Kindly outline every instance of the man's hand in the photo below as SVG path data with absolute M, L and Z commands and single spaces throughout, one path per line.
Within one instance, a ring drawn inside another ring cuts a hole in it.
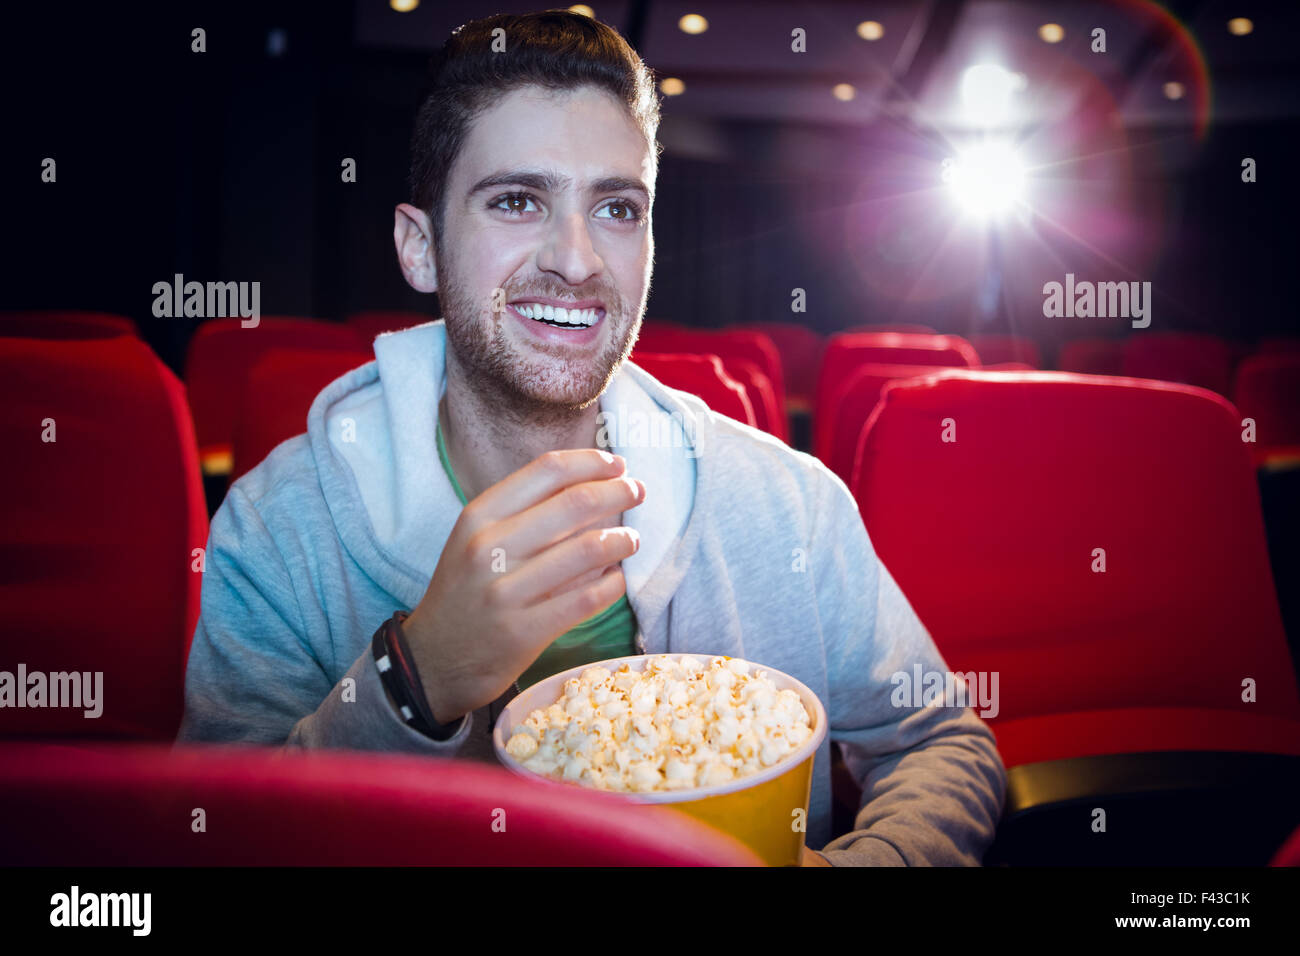
M 811 850 L 805 845 L 802 849 L 802 853 L 801 866 L 805 867 L 814 866 L 821 866 L 828 867 L 832 865 L 825 857 L 818 853 Z
M 426 593 L 403 626 L 436 720 L 446 724 L 498 698 L 551 642 L 577 624 L 614 604 L 627 590 L 620 563 L 639 548 L 639 536 L 629 527 L 591 527 L 644 502 L 645 485 L 625 475 L 625 460 L 594 449 L 550 451 L 486 490 L 465 506 L 446 543 Z

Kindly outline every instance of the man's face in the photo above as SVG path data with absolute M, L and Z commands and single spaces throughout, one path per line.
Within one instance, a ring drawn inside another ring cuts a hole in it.
M 592 86 L 560 93 L 529 86 L 508 94 L 474 121 L 453 168 L 446 192 L 444 226 L 437 245 L 438 285 L 452 351 L 476 393 L 501 399 L 525 417 L 584 407 L 596 400 L 631 347 L 648 292 L 653 253 L 650 213 L 654 166 L 650 147 L 621 102 Z M 547 324 L 545 306 L 578 310 L 562 314 L 576 329 Z

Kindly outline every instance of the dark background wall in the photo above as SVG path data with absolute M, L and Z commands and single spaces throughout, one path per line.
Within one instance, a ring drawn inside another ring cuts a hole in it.
M 392 248 L 392 207 L 403 199 L 411 119 L 419 101 L 428 53 L 412 48 L 379 49 L 357 42 L 357 8 L 351 3 L 56 6 L 10 12 L 4 43 L 4 264 L 0 308 L 87 308 L 131 315 L 166 362 L 179 369 L 194 320 L 152 318 L 152 285 L 182 272 L 187 279 L 262 282 L 262 313 L 336 318 L 369 307 L 435 312 L 436 302 L 409 289 L 397 271 Z M 1052 344 L 1064 336 L 1098 331 L 1035 318 L 1042 276 L 1020 277 L 992 316 L 979 316 L 970 287 L 927 301 L 900 302 L 863 279 L 882 264 L 862 261 L 881 250 L 851 249 L 845 240 L 864 191 L 890 186 L 886 167 L 902 156 L 934 163 L 939 148 L 912 124 L 882 119 L 866 127 L 722 117 L 708 125 L 711 150 L 689 149 L 698 127 L 667 103 L 655 224 L 657 263 L 648 315 L 709 326 L 738 321 L 790 319 L 790 289 L 807 290 L 807 324 L 826 332 L 863 321 L 920 322 L 951 332 L 1017 327 Z M 1297 327 L 1293 286 L 1300 249 L 1296 233 L 1297 117 L 1236 117 L 1221 110 L 1203 144 L 1179 128 L 1135 131 L 1162 144 L 1134 151 L 1131 176 L 1135 192 L 1159 197 L 1164 238 L 1150 269 L 1164 326 L 1209 330 L 1247 340 Z M 1251 80 L 1295 102 L 1295 67 Z M 1051 244 L 1084 277 L 1090 253 L 1058 235 Z M 1243 155 L 1258 158 L 1260 181 L 1247 187 L 1238 180 Z M 39 181 L 44 156 L 57 160 L 58 184 Z M 207 29 L 207 53 L 190 52 L 192 27 Z M 358 182 L 340 182 L 342 158 L 357 160 Z M 283 49 L 274 54 L 273 30 L 282 30 Z

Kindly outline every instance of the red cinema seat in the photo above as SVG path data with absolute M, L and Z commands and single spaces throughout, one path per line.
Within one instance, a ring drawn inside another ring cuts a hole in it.
M 75 689 L 96 696 L 99 716 L 86 717 L 86 707 L 0 708 L 0 737 L 174 738 L 182 713 L 184 668 L 198 615 L 203 555 L 208 528 L 192 423 L 181 383 L 138 337 L 121 335 L 110 338 L 82 340 L 0 339 L 0 381 L 5 393 L 0 414 L 0 444 L 18 459 L 0 470 L 0 493 L 8 504 L 0 532 L 5 571 L 0 583 L 0 668 L 16 676 L 20 664 L 27 673 L 29 696 L 39 685 L 51 704 L 57 679 L 61 701 L 69 701 L 73 688 L 67 674 L 91 675 Z
M 862 436 L 852 488 L 875 546 L 954 671 L 999 672 L 1001 708 L 991 719 L 1006 766 L 1103 754 L 1211 750 L 1300 755 L 1300 703 L 1273 585 L 1256 481 L 1235 410 L 1224 398 L 1197 388 L 1139 380 L 1042 372 L 1011 373 L 946 371 L 887 386 Z M 1258 681 L 1258 702 L 1243 702 L 1244 677 Z
M 1251 447 L 1257 466 L 1276 459 L 1300 459 L 1300 352 L 1292 354 L 1282 353 L 1256 356 L 1245 359 L 1238 366 L 1232 400 L 1243 417 L 1254 419 L 1256 429 L 1255 442 Z
M 1191 333 L 1153 333 L 1137 331 L 1124 341 L 1122 374 L 1131 377 L 1182 383 L 1205 388 L 1225 396 L 1230 394 L 1231 380 L 1235 357 L 1233 347 L 1227 342 L 1214 336 Z
M 979 357 L 970 343 L 960 337 L 925 334 L 855 332 L 832 335 L 825 352 L 819 376 L 815 414 L 817 418 L 829 413 L 833 403 L 832 399 L 848 377 L 861 365 L 873 363 L 951 367 L 980 367 Z
M 419 313 L 403 311 L 368 311 L 349 315 L 346 320 L 346 324 L 357 331 L 363 338 L 368 346 L 378 335 L 388 332 L 401 330 L 434 321 L 433 317 Z
M 808 327 L 794 323 L 774 322 L 761 322 L 730 327 L 738 331 L 750 331 L 765 335 L 771 340 L 778 352 L 785 378 L 786 398 L 787 405 L 792 408 L 810 411 L 816 388 L 817 375 L 826 342 L 825 337 Z
M 1042 368 L 1041 353 L 1037 344 L 1034 340 L 1025 336 L 993 334 L 971 335 L 970 340 L 979 356 L 983 367 L 1005 364 L 1018 363 L 1035 368 Z
M 753 406 L 743 386 L 727 373 L 720 358 L 713 355 L 658 353 L 647 352 L 636 355 L 631 361 L 666 386 L 696 395 L 713 411 L 758 428 Z
M 676 329 L 644 322 L 633 355 L 635 362 L 638 349 L 645 352 L 715 354 L 722 358 L 724 365 L 735 359 L 753 362 L 768 377 L 780 408 L 785 408 L 785 387 L 781 358 L 771 339 L 760 333 L 730 329 L 720 330 Z
M 346 751 L 300 751 L 241 747 L 57 746 L 0 744 L 0 840 L 7 864 L 23 866 L 415 866 L 427 865 L 618 866 L 762 865 L 758 858 L 734 839 L 676 810 L 628 803 L 616 797 L 563 784 L 523 779 L 501 768 L 461 761 Z M 195 832 L 195 808 L 202 808 L 205 832 Z
M 1270 866 L 1279 867 L 1300 867 L 1300 827 L 1298 827 L 1278 850 L 1275 856 L 1270 862 Z
M 1112 339 L 1087 338 L 1069 341 L 1061 347 L 1058 364 L 1061 371 L 1093 375 L 1113 375 L 1118 376 L 1122 374 L 1124 346 L 1122 340 Z
M 1300 353 L 1300 336 L 1277 336 L 1262 339 L 1256 346 L 1256 354 L 1296 353 Z
M 19 337 L 45 339 L 74 339 L 105 338 L 117 335 L 139 335 L 134 321 L 127 317 L 106 313 L 71 310 L 42 310 L 40 311 L 6 312 L 0 313 L 0 337 Z
M 364 350 L 348 351 L 318 351 L 274 349 L 263 354 L 250 369 L 246 378 L 234 434 L 232 482 L 261 462 L 277 445 L 305 431 L 308 412 L 316 396 L 334 380 L 373 359 L 373 353 Z
M 936 370 L 934 366 L 896 365 L 881 363 L 868 363 L 849 376 L 833 397 L 826 415 L 819 416 L 815 424 L 815 448 L 817 456 L 847 484 L 850 480 L 861 433 L 877 403 L 882 390 L 891 381 L 931 374 Z
M 235 426 L 247 373 L 262 354 L 271 349 L 304 349 L 354 352 L 368 347 L 369 343 L 360 332 L 343 324 L 291 317 L 262 317 L 256 326 L 244 328 L 238 318 L 211 319 L 199 326 L 190 342 L 185 365 L 185 374 L 204 473 L 229 475 Z
M 937 330 L 923 324 L 905 323 L 865 323 L 849 326 L 843 329 L 840 334 L 863 332 L 915 334 L 926 334 L 930 335 L 937 334 Z
M 755 415 L 756 426 L 783 441 L 788 441 L 788 430 L 784 409 L 779 406 L 769 379 L 755 363 L 741 359 L 733 359 L 724 363 L 724 370 L 744 387 Z

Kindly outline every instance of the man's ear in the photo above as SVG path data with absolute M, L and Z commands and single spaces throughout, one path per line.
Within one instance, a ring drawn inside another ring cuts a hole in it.
M 437 269 L 433 251 L 433 231 L 429 217 L 422 211 L 404 202 L 396 207 L 394 238 L 399 265 L 408 284 L 417 291 L 429 293 L 438 291 Z

